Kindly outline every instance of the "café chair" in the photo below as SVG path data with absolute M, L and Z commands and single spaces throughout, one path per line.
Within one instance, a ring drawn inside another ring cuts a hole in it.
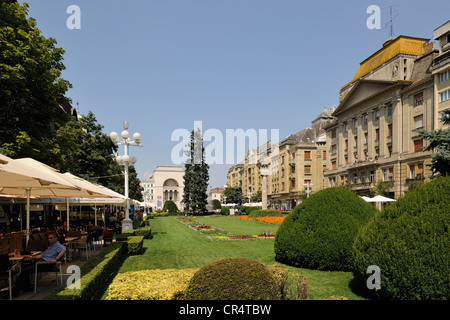
M 92 234 L 88 234 L 87 238 L 82 240 L 76 241 L 72 243 L 72 249 L 82 251 L 86 251 L 86 257 L 88 261 L 90 257 L 91 249 L 93 252 L 93 236 Z
M 17 263 L 11 267 L 11 265 L 8 254 L 1 254 L 0 257 L 0 281 L 8 281 L 9 297 L 10 300 L 12 300 L 12 291 L 13 279 L 13 275 L 17 273 L 16 269 L 21 264 Z
M 62 260 L 66 258 L 65 257 L 66 253 L 64 253 L 64 255 L 58 260 L 54 263 L 47 262 L 43 261 L 39 261 L 35 262 L 35 275 L 34 292 L 36 295 L 37 287 L 38 275 L 39 273 L 50 272 L 55 272 L 56 276 L 56 283 L 57 287 L 58 285 L 63 283 L 62 276 L 62 269 L 61 264 L 62 266 Z M 38 270 L 38 266 L 40 266 L 41 265 L 46 265 L 51 266 L 50 268 L 43 270 Z

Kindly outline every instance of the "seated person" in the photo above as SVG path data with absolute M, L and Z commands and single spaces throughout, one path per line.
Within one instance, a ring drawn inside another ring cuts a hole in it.
M 64 242 L 64 240 L 67 234 L 67 231 L 72 231 L 72 228 L 68 227 L 67 225 L 67 221 L 64 221 L 62 225 L 56 230 L 56 233 L 58 237 L 59 243 Z
M 89 221 L 88 224 L 88 234 L 90 231 L 99 230 L 103 230 L 103 228 L 99 226 L 95 226 L 92 222 L 93 221 Z
M 43 261 L 51 263 L 47 264 L 38 265 L 38 271 L 51 271 L 54 265 L 54 263 L 62 257 L 66 251 L 66 247 L 59 243 L 57 235 L 55 232 L 52 232 L 47 235 L 49 243 L 49 247 L 41 254 L 33 256 L 24 256 L 23 260 L 26 262 L 35 261 Z M 30 281 L 30 276 L 35 270 L 35 264 L 29 265 L 24 265 L 20 274 L 15 283 L 13 290 L 13 296 L 16 297 L 24 290 L 32 290 L 33 287 Z

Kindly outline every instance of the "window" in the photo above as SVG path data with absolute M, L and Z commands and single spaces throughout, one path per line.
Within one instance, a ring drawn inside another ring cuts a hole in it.
M 450 99 L 450 89 L 445 91 L 444 91 L 440 93 L 440 102 L 443 102 L 449 99 Z
M 336 138 L 336 129 L 335 129 L 333 130 L 332 131 L 331 137 L 333 138 Z
M 355 174 L 353 178 L 354 185 L 355 184 L 357 184 L 357 174 Z
M 423 164 L 418 164 L 417 171 L 417 175 L 418 177 L 422 177 L 423 175 Z
M 376 110 L 376 120 L 378 121 L 380 117 L 380 111 L 378 110 Z
M 368 133 L 365 133 L 365 144 L 368 144 Z
M 389 157 L 393 156 L 392 155 L 392 146 L 388 146 L 388 149 Z
M 345 149 L 343 150 L 348 150 L 348 140 L 347 138 L 344 142 L 345 146 Z
M 358 138 L 359 137 L 355 136 L 355 147 L 359 146 L 358 145 Z
M 333 146 L 332 144 L 332 153 L 331 151 L 332 155 L 335 155 L 337 152 L 337 148 L 335 143 Z
M 368 123 L 368 115 L 364 115 L 364 125 L 367 125 Z
M 348 132 L 349 128 L 349 126 L 347 122 L 345 125 L 345 132 Z
M 284 163 L 284 158 L 285 158 L 283 154 L 282 157 L 281 162 Z
M 283 181 L 282 183 L 281 189 L 283 192 L 285 188 L 285 184 Z
M 323 151 L 323 159 L 326 160 L 327 153 L 325 152 L 327 151 Z
M 382 172 L 382 179 L 383 181 L 387 181 L 387 169 L 383 169 Z
M 414 96 L 414 106 L 424 105 L 423 104 L 424 102 L 423 93 L 421 93 Z
M 348 165 L 348 157 L 345 157 L 345 165 Z
M 377 129 L 379 128 L 375 129 L 375 141 L 378 141 L 379 139 L 379 129 Z
M 292 159 L 295 159 L 295 153 L 296 152 L 292 153 Z
M 311 174 L 311 166 L 305 166 L 304 169 L 304 173 L 307 174 Z
M 414 125 L 415 129 L 422 128 L 423 126 L 423 115 L 419 115 L 419 116 L 414 117 Z
M 304 184 L 310 185 L 311 184 L 311 180 L 304 180 Z
M 392 124 L 389 124 L 388 127 L 388 135 L 386 136 L 391 137 L 392 135 Z
M 410 179 L 414 179 L 415 177 L 415 167 L 414 165 L 410 165 Z
M 336 170 L 336 160 L 335 160 L 333 161 L 332 162 L 332 170 Z
M 414 143 L 414 152 L 418 152 L 423 150 L 423 140 L 421 139 L 417 140 L 415 140 Z
M 364 175 L 362 175 L 361 178 L 361 183 L 363 183 L 363 185 L 366 181 L 364 180 L 366 180 L 366 176 Z
M 440 82 L 443 82 L 449 79 L 450 79 L 450 70 L 448 70 L 440 74 Z
M 392 116 L 393 112 L 393 108 L 392 105 L 388 105 L 387 110 L 388 108 L 388 113 L 387 114 L 388 116 Z
M 393 181 L 394 180 L 393 177 L 394 173 L 394 169 L 393 168 L 389 168 L 389 175 L 388 177 L 389 181 Z
M 357 129 L 358 125 L 358 123 L 356 119 L 354 121 L 354 129 Z
M 304 155 L 305 160 L 310 160 L 311 158 L 311 151 L 306 151 L 305 150 Z

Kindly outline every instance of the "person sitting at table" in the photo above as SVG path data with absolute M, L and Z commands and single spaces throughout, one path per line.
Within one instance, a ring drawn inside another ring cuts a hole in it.
M 71 228 L 67 226 L 67 221 L 64 221 L 62 225 L 56 230 L 56 233 L 58 237 L 59 242 L 62 243 L 64 242 L 64 238 L 66 237 L 67 233 L 68 230 L 72 231 L 72 229 Z
M 67 249 L 66 247 L 59 243 L 58 238 L 56 232 L 50 232 L 47 236 L 49 243 L 49 247 L 45 251 L 40 254 L 32 256 L 24 256 L 23 261 L 28 262 L 39 261 L 43 261 L 51 263 L 49 264 L 42 264 L 38 265 L 38 271 L 51 271 L 53 267 L 55 262 L 62 258 Z M 35 271 L 35 264 L 29 264 L 23 266 L 20 274 L 17 279 L 13 289 L 13 296 L 16 297 L 23 291 L 29 291 L 33 289 L 30 279 L 30 275 Z

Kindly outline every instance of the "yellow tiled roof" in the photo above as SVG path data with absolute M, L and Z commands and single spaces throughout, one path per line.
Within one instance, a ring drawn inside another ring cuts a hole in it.
M 401 53 L 408 54 L 416 55 L 420 56 L 426 53 L 426 48 L 423 46 L 430 41 L 427 39 L 410 37 L 406 36 L 400 36 L 393 40 L 389 40 L 384 43 L 383 48 L 379 50 L 373 54 L 368 58 L 361 63 L 359 68 L 357 72 L 351 82 L 342 87 L 343 88 L 347 86 L 358 79 L 362 77 L 392 58 Z

